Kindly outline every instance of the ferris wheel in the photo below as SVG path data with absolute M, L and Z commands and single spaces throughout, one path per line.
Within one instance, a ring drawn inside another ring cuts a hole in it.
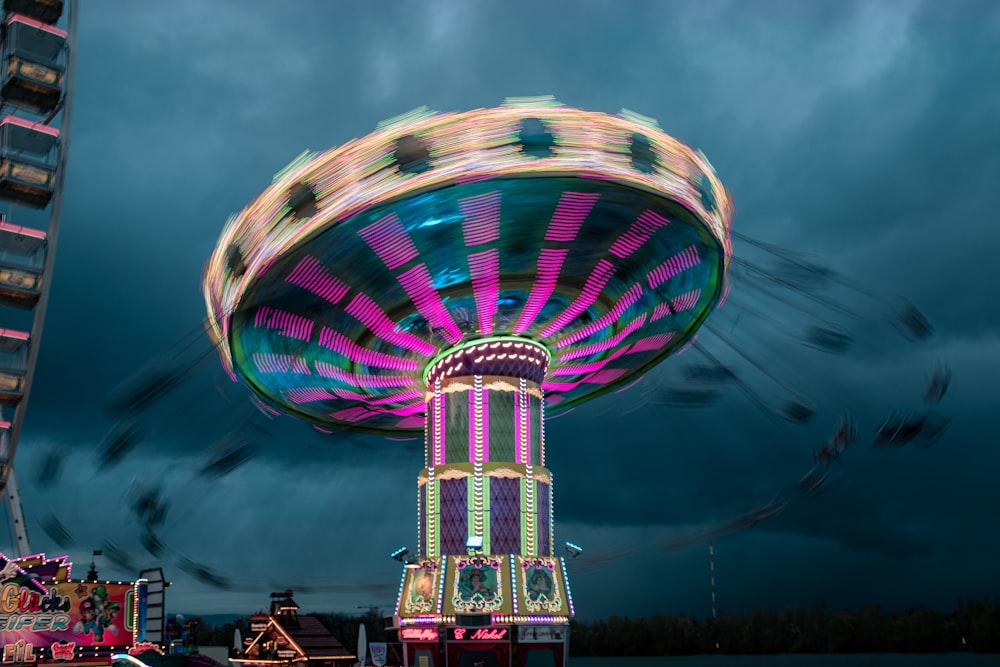
M 0 486 L 5 492 L 17 556 L 25 556 L 31 553 L 13 462 L 23 427 L 43 330 L 60 226 L 70 134 L 78 6 L 76 0 L 3 0 L 0 40 L 3 68 L 0 78 L 0 291 Z

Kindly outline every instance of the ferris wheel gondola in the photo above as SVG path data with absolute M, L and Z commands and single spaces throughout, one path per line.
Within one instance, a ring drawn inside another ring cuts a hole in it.
M 12 334 L 3 329 L 3 352 L 17 358 L 0 370 L 0 488 L 4 488 L 16 543 L 15 550 L 21 557 L 31 554 L 13 463 L 23 426 L 45 321 L 61 219 L 72 111 L 78 2 L 70 1 L 65 30 L 57 25 L 63 14 L 62 0 L 4 0 L 3 5 L 0 88 L 0 199 L 9 205 L 0 220 L 0 319 L 5 308 L 33 310 L 31 331 Z M 49 217 L 45 229 L 21 224 L 21 210 L 46 209 Z M 19 345 L 9 349 L 7 342 L 20 341 Z

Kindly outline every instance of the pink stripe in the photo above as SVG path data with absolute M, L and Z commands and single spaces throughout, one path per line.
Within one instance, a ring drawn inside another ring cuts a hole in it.
M 632 224 L 615 242 L 608 250 L 611 254 L 624 259 L 637 250 L 648 241 L 659 228 L 669 224 L 669 220 L 654 212 L 646 210 Z
M 253 353 L 251 357 L 259 372 L 267 374 L 293 372 L 297 374 L 311 374 L 306 362 L 302 359 L 288 354 L 258 353 Z
M 532 444 L 531 436 L 532 432 L 531 423 L 531 398 L 529 394 L 525 404 L 526 417 L 525 422 L 527 426 L 526 443 L 526 458 L 525 463 L 532 464 L 531 458 Z M 542 465 L 541 460 L 537 464 Z
M 355 364 L 401 371 L 415 371 L 418 366 L 417 361 L 371 350 L 363 347 L 340 333 L 322 326 L 318 341 L 319 345 L 336 352 Z
M 515 453 L 515 463 L 524 463 L 522 453 L 522 412 L 520 399 L 521 395 L 520 389 L 513 392 L 514 402 L 514 431 L 515 445 L 514 449 Z
M 606 384 L 618 379 L 627 372 L 627 369 L 616 368 L 618 369 L 608 369 L 597 372 L 584 378 L 584 383 L 593 383 Z
M 685 311 L 694 307 L 699 301 L 701 294 L 701 289 L 695 289 L 675 297 L 671 302 L 672 310 L 676 313 Z
M 462 333 L 454 321 L 450 313 L 444 305 L 433 283 L 432 278 L 425 264 L 419 264 L 396 277 L 410 297 L 420 314 L 450 343 L 454 344 L 462 339 Z
M 489 426 L 489 391 L 485 388 L 480 390 L 482 398 L 482 428 L 483 456 L 483 461 L 487 463 L 490 459 L 489 453 L 490 449 Z
M 561 197 L 551 220 L 545 236 L 545 241 L 564 242 L 570 242 L 574 241 L 583 222 L 589 214 L 600 195 L 596 193 L 586 193 L 564 192 Z
M 674 332 L 668 332 L 663 334 L 659 334 L 641 339 L 634 344 L 626 353 L 630 354 L 653 350 L 658 350 L 666 346 L 673 337 Z
M 308 255 L 303 258 L 287 277 L 285 281 L 303 288 L 335 305 L 348 293 L 348 287 L 332 275 L 314 258 Z
M 556 347 L 560 348 L 587 338 L 605 328 L 613 325 L 622 317 L 626 310 L 630 307 L 642 296 L 643 290 L 641 283 L 636 283 L 623 296 L 607 313 L 596 320 L 561 339 L 556 343 Z
M 303 388 L 290 388 L 285 391 L 285 397 L 293 403 L 298 404 L 328 400 L 334 397 L 326 387 L 305 387 Z
M 475 438 L 476 434 L 475 415 L 475 397 L 476 393 L 475 389 L 471 389 L 466 391 L 468 392 L 469 425 L 468 456 L 468 461 L 473 462 L 477 460 L 475 454 Z
M 587 364 L 573 365 L 562 366 L 554 369 L 551 374 L 553 376 L 566 376 L 581 375 L 598 371 L 612 361 L 623 355 L 628 348 L 620 348 L 605 359 Z
M 650 320 L 652 322 L 671 314 L 671 306 L 669 302 L 662 302 L 654 307 Z
M 434 346 L 408 332 L 400 330 L 396 324 L 392 322 L 376 303 L 363 293 L 358 293 L 344 310 L 362 323 L 375 335 L 395 345 L 426 355 L 431 355 L 437 350 Z
M 464 199 L 459 201 L 459 207 L 464 218 L 463 223 L 463 229 L 465 244 L 468 247 L 496 241 L 499 236 L 501 196 L 500 191 L 495 191 Z
M 615 266 L 607 260 L 601 259 L 593 270 L 580 293 L 571 305 L 565 310 L 546 327 L 540 333 L 541 337 L 548 337 L 553 335 L 590 306 L 599 296 L 603 288 L 615 272 Z
M 390 213 L 357 232 L 381 259 L 389 270 L 393 270 L 419 256 L 418 250 L 395 213 Z
M 499 296 L 499 255 L 498 250 L 494 248 L 486 251 L 470 254 L 468 258 L 472 286 L 477 309 L 480 335 L 490 335 L 493 331 L 493 318 L 497 310 L 497 303 Z
M 550 297 L 556 286 L 563 262 L 569 250 L 565 249 L 542 248 L 539 255 L 537 277 L 521 314 L 514 329 L 514 334 L 521 334 L 534 324 L 538 315 Z
M 278 329 L 280 335 L 299 340 L 309 341 L 315 323 L 305 317 L 278 309 L 274 309 L 267 306 L 260 306 L 255 315 L 254 327 L 260 328 Z
M 634 331 L 644 325 L 647 317 L 647 314 L 642 314 L 631 321 L 618 333 L 606 340 L 572 349 L 567 351 L 561 355 L 561 360 L 566 361 L 576 358 L 587 356 L 607 350 L 618 345 L 629 335 Z
M 647 278 L 650 288 L 654 288 L 678 274 L 700 263 L 700 259 L 697 247 L 692 245 L 679 253 L 673 256 L 652 270 L 647 276 Z
M 372 414 L 371 411 L 364 407 L 360 406 L 356 406 L 330 414 L 330 417 L 339 421 L 357 422 L 366 418 Z
M 327 362 L 315 361 L 316 373 L 323 377 L 340 381 L 353 387 L 362 388 L 370 387 L 375 388 L 390 388 L 406 386 L 411 384 L 413 380 L 410 376 L 368 375 L 359 375 L 348 372 Z
M 403 429 L 419 428 L 424 426 L 425 421 L 425 417 L 418 415 L 409 416 L 402 419 L 397 422 L 397 427 Z
M 438 422 L 441 426 L 440 431 L 440 442 L 438 442 L 435 456 L 436 460 L 436 465 L 441 465 L 445 463 L 446 442 L 447 424 L 445 420 L 446 416 L 446 400 L 442 394 L 439 402 L 436 396 L 434 400 L 438 402 L 437 413 Z

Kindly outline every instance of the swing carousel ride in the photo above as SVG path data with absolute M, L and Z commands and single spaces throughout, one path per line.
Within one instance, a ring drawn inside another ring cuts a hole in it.
M 546 420 L 577 411 L 621 421 L 641 412 L 711 410 L 723 395 L 737 394 L 776 428 L 809 427 L 827 396 L 810 395 L 788 381 L 754 339 L 791 336 L 804 349 L 841 356 L 885 336 L 918 342 L 932 335 L 932 325 L 911 303 L 883 296 L 800 255 L 731 231 L 734 204 L 706 157 L 664 133 L 654 121 L 629 111 L 615 115 L 577 110 L 547 98 L 522 98 L 496 108 L 457 113 L 413 112 L 385 122 L 372 134 L 321 153 L 305 152 L 278 174 L 269 188 L 229 221 L 205 270 L 204 287 L 211 343 L 239 394 L 249 392 L 255 417 L 233 410 L 215 422 L 232 420 L 200 466 L 199 477 L 217 480 L 252 460 L 268 430 L 266 420 L 285 414 L 307 423 L 335 446 L 361 432 L 404 443 L 424 437 L 424 461 L 418 479 L 416 550 L 395 552 L 405 565 L 396 606 L 409 659 L 433 654 L 432 643 L 443 642 L 448 665 L 470 651 L 488 650 L 520 663 L 536 648 L 566 656 L 562 628 L 574 612 L 564 560 L 556 546 L 552 474 L 547 462 Z M 117 466 L 143 442 L 166 398 L 197 382 L 235 402 L 234 392 L 210 376 L 212 349 L 205 350 L 193 333 L 121 389 L 110 408 L 121 419 L 97 453 L 100 465 Z M 806 474 L 747 511 L 659 545 L 668 551 L 755 525 L 777 514 L 791 501 L 823 492 L 842 456 L 863 432 L 847 414 L 810 455 Z M 154 486 L 132 488 L 129 500 L 147 551 L 222 589 L 241 586 L 236 578 L 167 546 L 169 500 Z M 892 413 L 873 429 L 872 447 L 934 444 L 948 424 L 937 412 L 951 378 L 943 365 L 930 378 L 923 409 Z M 631 555 L 621 551 L 578 560 L 581 573 Z M 52 515 L 45 529 L 55 539 L 73 539 Z M 112 561 L 129 563 L 127 552 L 109 544 Z M 574 443 L 555 443 L 556 458 L 569 456 Z M 193 412 L 207 403 L 191 391 Z

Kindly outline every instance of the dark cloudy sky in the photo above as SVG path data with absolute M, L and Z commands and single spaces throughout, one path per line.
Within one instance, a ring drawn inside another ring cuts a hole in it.
M 657 612 L 709 613 L 707 544 L 665 552 L 656 546 L 726 520 L 787 489 L 812 465 L 813 449 L 848 409 L 857 420 L 862 438 L 835 469 L 836 485 L 823 496 L 797 501 L 770 522 L 716 540 L 718 595 L 724 610 L 811 603 L 951 606 L 956 599 L 998 594 L 1000 567 L 996 377 L 1000 374 L 1000 307 L 996 256 L 1000 243 L 1000 7 L 994 2 L 607 1 L 240 2 L 86 0 L 80 18 L 77 88 L 64 218 L 47 324 L 28 419 L 16 460 L 34 549 L 64 553 L 40 523 L 54 513 L 76 538 L 69 552 L 83 573 L 91 550 L 111 541 L 141 566 L 158 562 L 144 551 L 127 501 L 129 485 L 161 485 L 172 504 L 158 536 L 167 547 L 172 612 L 250 612 L 265 604 L 270 590 L 309 582 L 320 590 L 299 600 L 307 609 L 334 610 L 393 603 L 400 570 L 387 553 L 415 541 L 415 483 L 422 447 L 368 438 L 321 437 L 296 423 L 273 423 L 256 459 L 216 483 L 196 477 L 207 446 L 248 413 L 238 392 L 225 401 L 213 387 L 211 358 L 192 382 L 144 417 L 147 437 L 129 459 L 99 470 L 94 451 L 113 422 L 105 407 L 117 385 L 201 325 L 201 271 L 229 214 L 239 210 L 303 149 L 325 149 L 366 133 L 381 120 L 421 105 L 448 111 L 496 105 L 508 96 L 552 94 L 567 104 L 612 113 L 623 107 L 657 118 L 665 130 L 705 152 L 736 199 L 735 230 L 809 255 L 880 295 L 904 295 L 919 305 L 935 325 L 935 337 L 915 345 L 882 324 L 890 304 L 842 287 L 837 294 L 858 311 L 834 318 L 861 341 L 856 354 L 830 356 L 796 344 L 783 323 L 799 317 L 768 301 L 765 319 L 719 311 L 728 336 L 814 400 L 818 415 L 806 427 L 782 423 L 733 390 L 713 407 L 690 411 L 638 405 L 655 394 L 658 379 L 550 422 L 548 464 L 555 474 L 557 537 L 586 547 L 569 571 L 580 617 Z M 874 450 L 870 440 L 877 422 L 891 410 L 920 411 L 924 378 L 939 361 L 951 365 L 955 380 L 939 410 L 955 418 L 935 447 Z M 222 593 L 199 584 L 176 564 L 184 556 L 229 577 L 240 590 Z M 37 471 L 52 453 L 65 462 L 58 478 L 46 484 Z M 775 381 L 747 367 L 747 383 L 769 396 Z M 734 288 L 733 308 L 754 306 L 755 293 Z M 104 560 L 103 574 L 131 577 Z

